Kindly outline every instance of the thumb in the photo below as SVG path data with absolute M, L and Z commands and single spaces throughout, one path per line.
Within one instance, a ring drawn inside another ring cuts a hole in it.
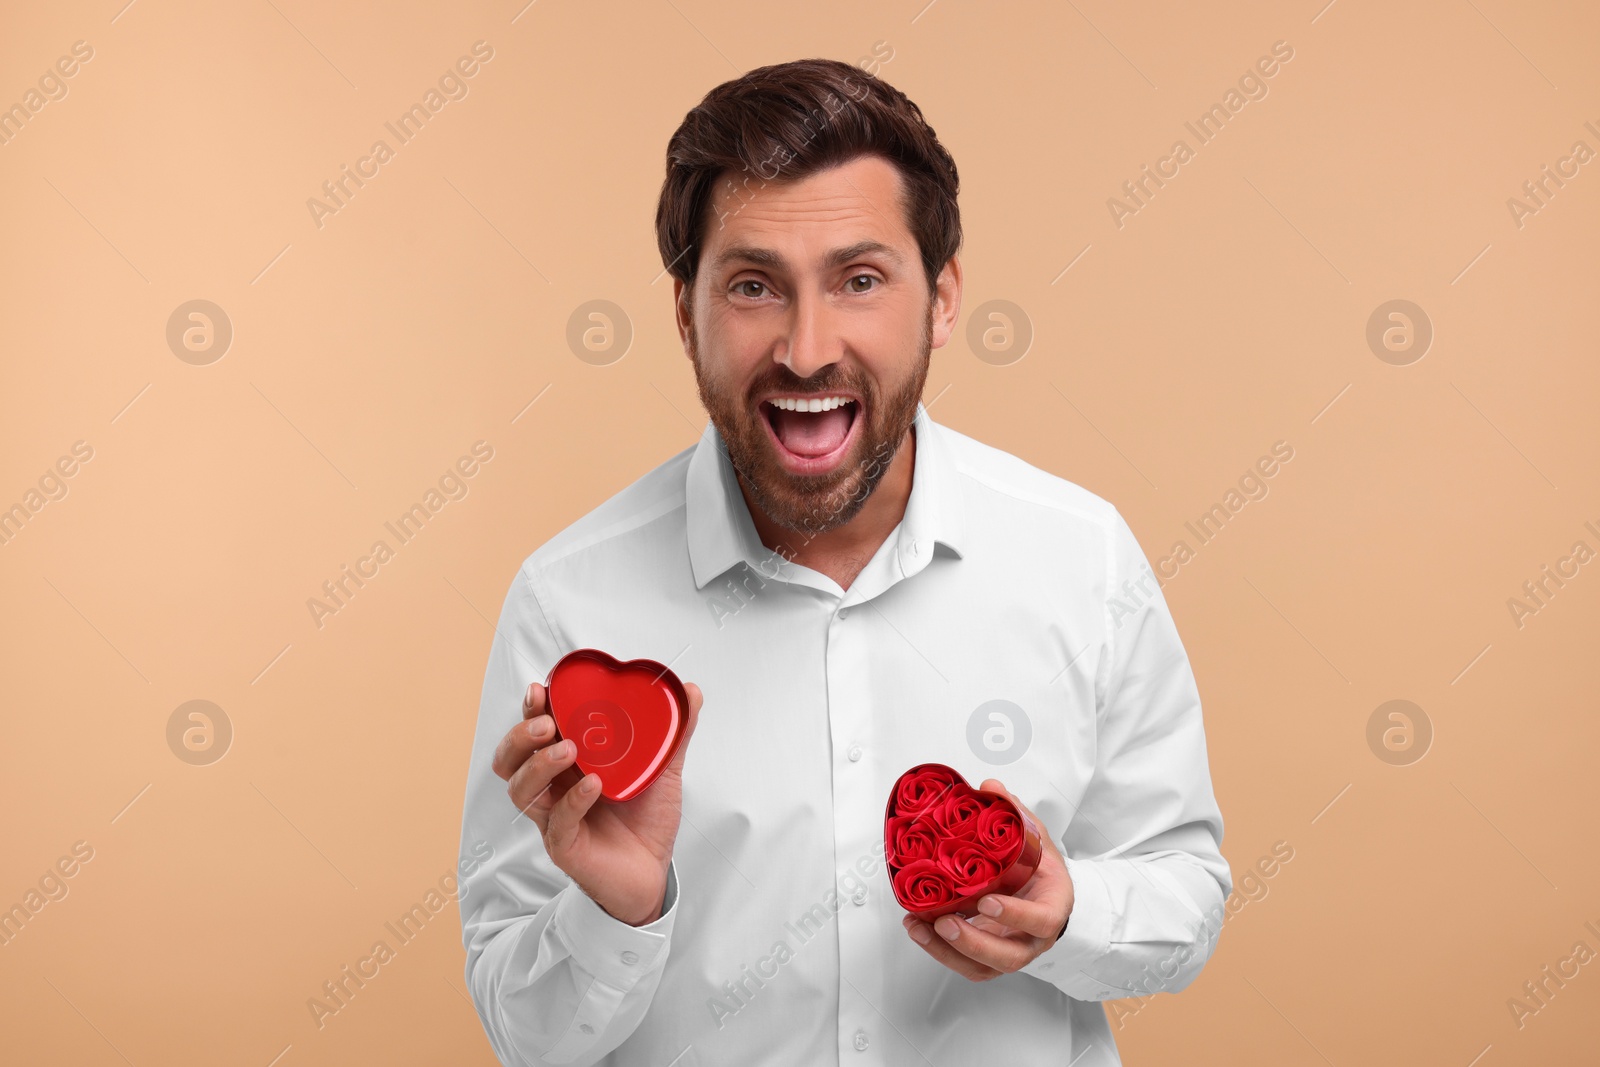
M 689 742 L 698 724 L 700 711 L 703 704 L 703 694 L 699 686 L 694 683 L 685 683 L 684 688 L 688 701 L 688 712 L 682 739 L 669 765 L 673 770 L 681 770 L 686 754 Z
M 1021 802 L 997 779 L 990 778 L 984 780 L 980 785 L 980 790 L 1000 794 L 1007 797 L 1021 810 L 1023 809 Z

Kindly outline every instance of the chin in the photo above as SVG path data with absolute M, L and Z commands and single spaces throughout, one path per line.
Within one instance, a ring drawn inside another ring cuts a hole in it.
M 782 446 L 768 442 L 750 472 L 741 471 L 757 504 L 772 522 L 786 529 L 814 536 L 848 523 L 859 513 L 887 470 L 894 450 L 880 447 L 877 453 L 890 453 L 878 463 L 871 462 L 866 434 L 859 434 L 821 474 L 794 474 L 776 450 Z

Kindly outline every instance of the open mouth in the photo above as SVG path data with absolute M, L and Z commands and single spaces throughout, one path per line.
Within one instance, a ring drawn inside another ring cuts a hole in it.
M 861 404 L 855 398 L 838 394 L 816 394 L 807 396 L 771 397 L 761 402 L 761 413 L 781 462 L 790 472 L 801 475 L 825 473 L 833 469 L 851 446 L 860 431 L 858 427 Z

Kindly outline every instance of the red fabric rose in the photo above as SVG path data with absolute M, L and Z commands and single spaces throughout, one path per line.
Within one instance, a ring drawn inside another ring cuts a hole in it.
M 1001 873 L 1001 863 L 972 840 L 944 839 L 937 844 L 936 861 L 939 867 L 949 875 L 958 896 L 966 896 L 985 887 Z
M 934 858 L 939 834 L 937 826 L 925 816 L 910 816 L 898 815 L 890 818 L 887 825 L 886 842 L 889 863 L 897 867 L 906 865 L 915 860 Z
M 955 785 L 955 776 L 948 768 L 930 767 L 908 777 L 903 777 L 898 784 L 895 799 L 895 812 L 901 815 L 915 815 L 923 812 L 949 794 Z
M 984 809 L 978 816 L 976 827 L 975 841 L 991 855 L 1003 863 L 1008 861 L 1023 843 L 1023 828 L 1017 816 L 1007 809 L 997 806 L 991 806 Z
M 932 859 L 920 859 L 912 862 L 894 873 L 893 886 L 896 897 L 912 910 L 924 910 L 942 906 L 954 900 L 957 894 L 949 874 Z
M 933 806 L 929 813 L 930 818 L 940 828 L 942 838 L 971 839 L 976 835 L 979 816 L 986 809 L 980 798 L 969 792 L 957 792 Z
M 955 912 L 969 916 L 977 914 L 976 900 L 1001 882 L 1012 886 L 1035 874 L 1041 853 L 1036 829 L 1005 794 L 975 791 L 958 772 L 942 764 L 918 764 L 895 781 L 885 816 L 885 858 L 895 899 L 908 911 L 931 917 Z

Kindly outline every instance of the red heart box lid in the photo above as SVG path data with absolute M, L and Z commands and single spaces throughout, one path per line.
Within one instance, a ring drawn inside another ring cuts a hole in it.
M 669 668 L 649 658 L 621 661 L 596 649 L 577 649 L 563 656 L 553 667 L 546 682 L 549 709 L 556 726 L 557 736 L 575 742 L 577 770 L 600 776 L 602 797 L 614 801 L 629 801 L 650 786 L 668 764 L 681 743 L 686 728 L 689 702 L 682 682 Z
M 887 802 L 885 814 L 885 855 L 892 892 L 902 908 L 926 922 L 946 914 L 978 915 L 977 901 L 987 893 L 1011 894 L 1027 883 L 1038 867 L 1042 852 L 1040 828 L 1005 795 L 972 788 L 957 770 L 939 763 L 924 763 L 911 768 L 897 779 Z

